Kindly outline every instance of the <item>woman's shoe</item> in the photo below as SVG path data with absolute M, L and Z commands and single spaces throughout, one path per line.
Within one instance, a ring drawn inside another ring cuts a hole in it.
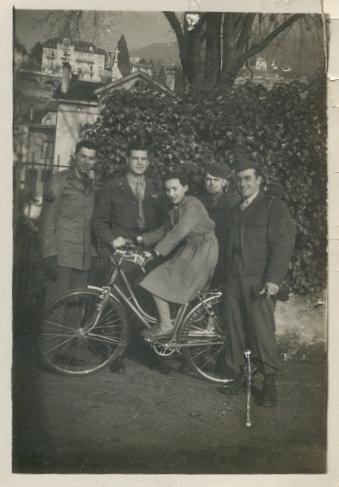
M 144 338 L 166 338 L 171 336 L 174 329 L 164 330 L 159 326 L 156 326 L 150 329 L 144 330 L 141 333 Z

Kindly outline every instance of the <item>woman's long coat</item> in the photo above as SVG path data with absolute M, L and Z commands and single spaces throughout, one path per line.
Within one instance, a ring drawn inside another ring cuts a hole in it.
M 218 258 L 218 245 L 214 230 L 215 224 L 210 218 L 203 204 L 194 196 L 185 196 L 178 206 L 173 207 L 169 213 L 169 223 L 158 229 L 143 235 L 145 245 L 150 246 L 156 243 L 155 250 L 164 257 L 170 255 L 168 259 L 149 273 L 140 284 L 144 288 L 153 294 L 167 301 L 183 304 L 192 300 L 206 285 L 213 275 Z

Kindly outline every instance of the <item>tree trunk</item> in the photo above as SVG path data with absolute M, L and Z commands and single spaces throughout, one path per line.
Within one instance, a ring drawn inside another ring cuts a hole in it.
M 220 46 L 221 28 L 222 13 L 208 13 L 206 17 L 206 44 L 205 67 L 205 83 L 208 88 L 216 86 L 218 84 L 220 76 L 221 60 L 221 44 Z
M 223 23 L 223 54 L 221 76 L 221 82 L 228 85 L 232 85 L 236 75 L 233 71 L 233 67 L 238 53 L 236 44 L 235 31 L 235 22 L 237 14 L 231 13 L 225 13 Z
M 187 42 L 187 67 L 188 71 L 185 73 L 191 85 L 193 90 L 198 90 L 203 87 L 204 81 L 204 68 L 202 60 L 201 51 L 201 39 L 203 32 L 204 23 L 202 18 L 197 25 L 190 31 L 185 27 L 185 34 Z

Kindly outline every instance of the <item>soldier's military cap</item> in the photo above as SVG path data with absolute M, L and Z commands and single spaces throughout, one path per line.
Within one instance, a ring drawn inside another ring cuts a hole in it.
M 214 162 L 209 164 L 208 164 L 206 168 L 206 173 L 207 173 L 214 177 L 225 179 L 227 178 L 227 169 L 225 164 L 220 162 Z
M 235 170 L 236 173 L 250 169 L 254 169 L 260 171 L 260 167 L 256 161 L 251 157 L 247 155 L 237 155 L 234 166 Z

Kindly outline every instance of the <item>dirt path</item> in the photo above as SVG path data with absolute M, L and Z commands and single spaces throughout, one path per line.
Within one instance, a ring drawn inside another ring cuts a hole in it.
M 279 381 L 279 407 L 269 410 L 253 406 L 253 426 L 250 430 L 244 427 L 246 397 L 244 393 L 229 398 L 219 394 L 215 385 L 175 371 L 166 376 L 144 366 L 133 357 L 126 360 L 126 371 L 113 373 L 107 369 L 87 377 L 77 378 L 60 376 L 40 369 L 28 344 L 30 340 L 27 336 L 17 340 L 14 380 L 14 470 L 18 472 L 101 473 L 324 473 L 326 460 L 326 397 L 325 368 L 323 363 L 302 361 L 286 362 Z

